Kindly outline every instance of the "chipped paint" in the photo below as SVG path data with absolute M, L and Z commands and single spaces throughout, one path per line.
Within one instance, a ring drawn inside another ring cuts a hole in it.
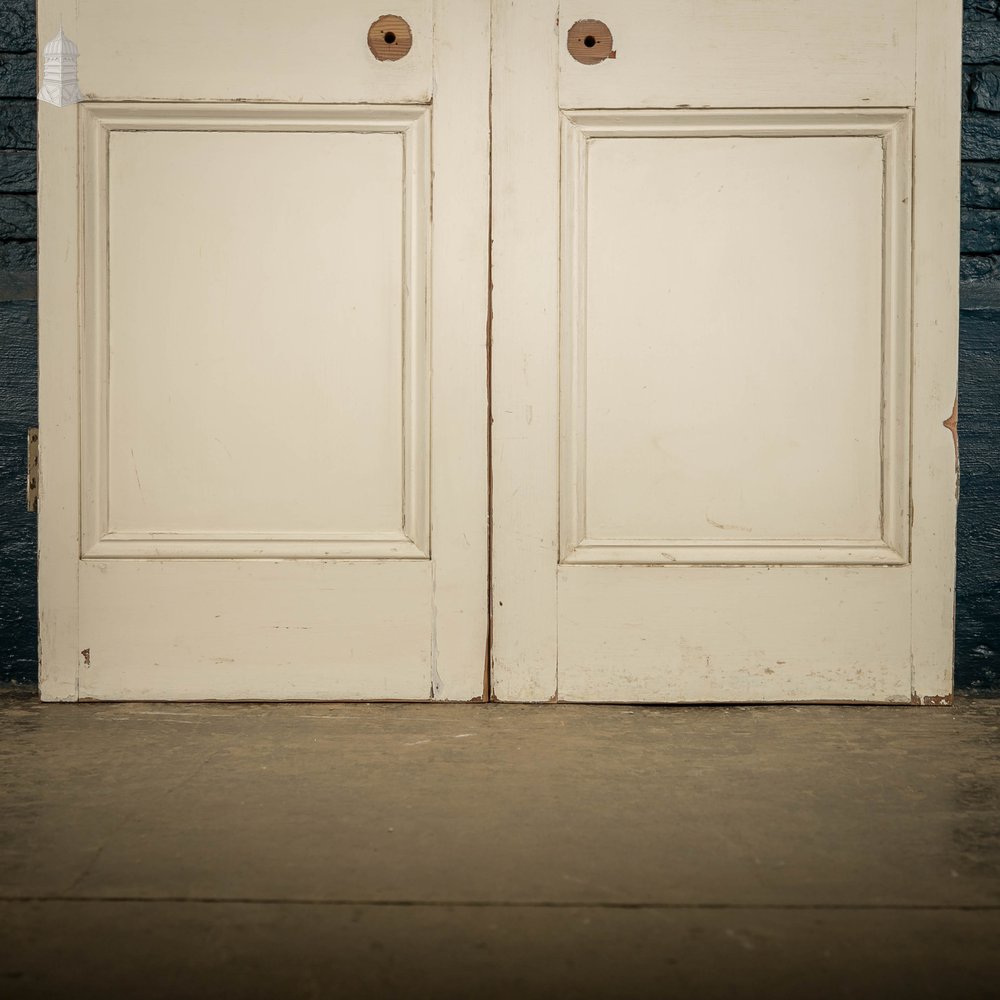
M 958 398 L 956 397 L 951 415 L 943 422 L 943 426 L 952 433 L 955 452 L 955 474 L 956 478 L 955 495 L 956 499 L 959 499 L 960 487 L 960 468 L 958 422 Z
M 934 696 L 920 696 L 914 691 L 911 698 L 911 704 L 915 706 L 935 706 L 940 707 L 953 705 L 953 696 L 950 694 Z
M 959 450 L 958 423 L 958 400 L 956 396 L 951 415 L 943 422 L 943 426 L 952 433 L 956 456 L 956 464 L 958 460 Z
M 81 656 L 83 660 L 84 666 L 89 668 L 91 665 L 91 652 L 89 648 L 81 650 Z

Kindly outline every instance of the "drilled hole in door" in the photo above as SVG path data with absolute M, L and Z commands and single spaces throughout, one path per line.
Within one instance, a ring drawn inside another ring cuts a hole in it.
M 413 43 L 413 33 L 408 21 L 397 15 L 383 15 L 371 24 L 368 33 L 368 47 L 377 61 L 397 61 L 408 55 Z
M 569 52 L 576 61 L 585 65 L 596 65 L 608 59 L 616 59 L 616 54 L 613 48 L 613 36 L 607 24 L 598 20 L 589 19 L 576 22 L 570 29 L 567 36 L 567 47 Z

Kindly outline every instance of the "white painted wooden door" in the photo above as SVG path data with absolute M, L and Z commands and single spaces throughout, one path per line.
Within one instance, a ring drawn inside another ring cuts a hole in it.
M 502 700 L 687 702 L 815 700 L 934 703 L 951 695 L 956 456 L 951 418 L 956 390 L 960 35 L 960 0 L 539 0 L 494 3 L 492 384 L 493 388 L 494 692 Z
M 173 0 L 169 3 L 39 0 L 39 37 L 42 45 L 62 27 L 79 46 L 83 105 L 59 108 L 40 104 L 41 214 L 41 692 L 45 699 L 477 699 L 483 696 L 487 625 L 486 312 L 487 308 L 489 0 L 400 0 L 391 10 L 409 24 L 413 45 L 402 58 L 375 59 L 369 28 L 386 11 L 380 3 L 319 0 Z M 374 50 L 411 40 L 375 30 Z

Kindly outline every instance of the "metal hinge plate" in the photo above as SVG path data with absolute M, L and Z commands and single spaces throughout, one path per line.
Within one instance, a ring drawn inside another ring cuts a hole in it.
M 39 428 L 30 428 L 27 433 L 27 473 L 26 490 L 27 510 L 32 513 L 37 511 L 39 491 Z

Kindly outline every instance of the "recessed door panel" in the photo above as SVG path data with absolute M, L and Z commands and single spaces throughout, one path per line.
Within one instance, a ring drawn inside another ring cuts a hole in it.
M 336 109 L 286 115 L 264 106 L 230 115 L 225 107 L 162 105 L 144 114 L 125 104 L 84 112 L 90 179 L 84 216 L 92 222 L 86 267 L 90 305 L 85 328 L 84 465 L 88 472 L 86 555 L 221 556 L 231 554 L 426 558 L 429 552 L 426 280 L 429 198 L 427 109 Z
M 795 143 L 751 138 L 593 142 L 589 156 L 584 422 L 586 539 L 604 543 L 629 539 L 707 541 L 723 538 L 788 543 L 800 540 L 875 540 L 880 536 L 881 254 L 882 145 L 878 140 L 803 139 Z M 728 273 L 726 296 L 716 295 L 713 261 L 720 253 L 742 261 Z M 655 249 L 655 253 L 622 253 L 629 245 Z M 795 434 L 775 432 L 787 421 Z
M 906 112 L 785 113 L 579 112 L 563 116 L 561 509 L 564 561 L 605 563 L 718 562 L 904 562 L 909 538 L 904 522 L 908 505 L 908 409 L 911 143 Z

